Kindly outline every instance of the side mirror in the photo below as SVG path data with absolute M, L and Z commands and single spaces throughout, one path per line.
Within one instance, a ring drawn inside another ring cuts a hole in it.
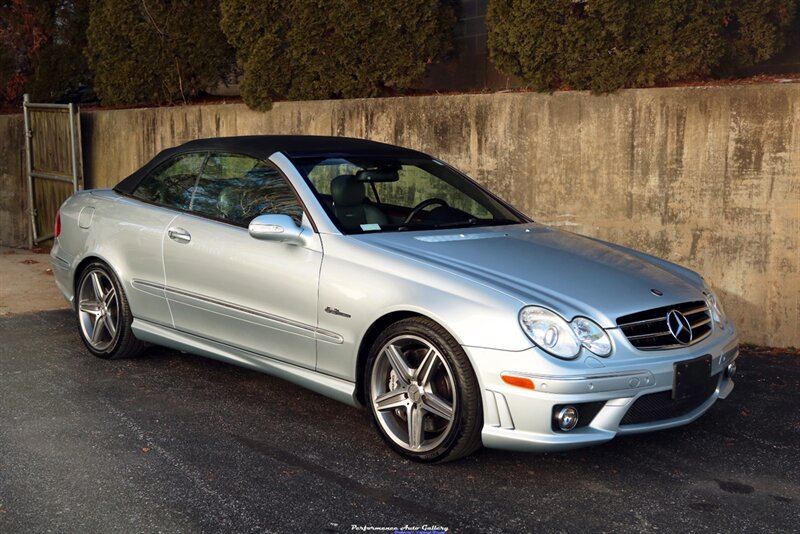
M 255 217 L 250 223 L 248 229 L 249 233 L 253 238 L 268 241 L 284 242 L 296 245 L 304 243 L 303 235 L 303 229 L 297 226 L 290 216 L 281 214 L 268 214 Z

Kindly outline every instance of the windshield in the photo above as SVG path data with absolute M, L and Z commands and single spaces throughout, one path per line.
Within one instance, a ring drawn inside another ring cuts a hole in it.
M 309 183 L 321 203 L 343 233 L 363 233 L 514 224 L 528 221 L 472 181 L 448 166 L 434 159 L 417 157 L 385 158 L 370 156 L 338 156 L 333 157 L 297 158 L 292 161 Z

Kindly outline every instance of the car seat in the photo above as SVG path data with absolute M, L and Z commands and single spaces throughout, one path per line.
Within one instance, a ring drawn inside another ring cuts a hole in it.
M 369 202 L 365 194 L 365 183 L 356 181 L 354 175 L 339 175 L 331 181 L 331 194 L 333 202 L 333 212 L 338 221 L 348 230 L 359 230 L 363 224 L 371 224 L 386 225 L 389 221 L 385 214 L 378 208 Z

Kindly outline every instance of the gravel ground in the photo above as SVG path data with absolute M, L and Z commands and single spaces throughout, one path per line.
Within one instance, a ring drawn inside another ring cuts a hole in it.
M 95 359 L 82 347 L 70 312 L 54 311 L 0 318 L 0 532 L 361 532 L 360 527 L 442 526 L 453 532 L 603 531 L 607 532 L 706 531 L 796 532 L 800 523 L 800 353 L 745 348 L 735 391 L 698 421 L 680 429 L 617 439 L 603 446 L 557 454 L 523 454 L 484 450 L 465 460 L 437 466 L 411 464 L 390 452 L 370 426 L 366 412 L 345 406 L 275 378 L 210 360 L 156 347 L 139 359 L 109 362 Z

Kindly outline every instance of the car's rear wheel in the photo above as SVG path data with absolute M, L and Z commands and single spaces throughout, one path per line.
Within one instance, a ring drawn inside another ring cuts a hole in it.
M 393 449 L 409 459 L 422 462 L 437 462 L 453 460 L 471 453 L 481 446 L 482 410 L 477 380 L 465 352 L 446 330 L 433 321 L 422 317 L 413 317 L 394 323 L 377 338 L 372 347 L 367 363 L 366 395 L 373 421 L 383 437 Z
M 90 263 L 82 272 L 76 290 L 77 316 L 81 338 L 89 350 L 98 357 L 107 359 L 137 356 L 145 347 L 144 343 L 137 339 L 131 329 L 132 317 L 126 297 L 116 276 L 106 265 L 100 262 Z

